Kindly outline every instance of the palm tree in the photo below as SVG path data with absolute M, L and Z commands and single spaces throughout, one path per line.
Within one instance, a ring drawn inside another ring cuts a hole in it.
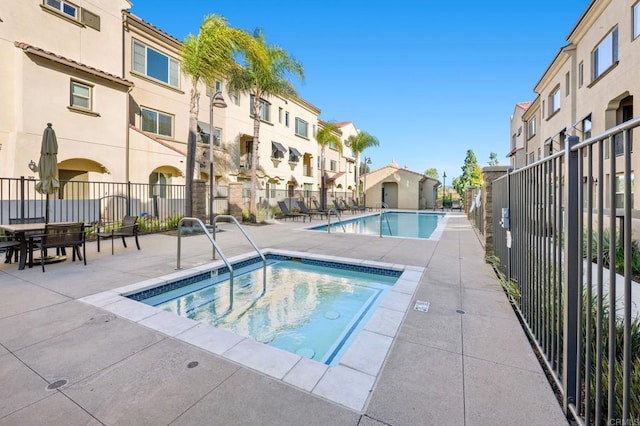
M 364 131 L 359 131 L 357 135 L 351 135 L 347 140 L 347 145 L 350 146 L 355 156 L 356 164 L 360 165 L 360 157 L 362 152 L 366 149 L 373 146 L 378 146 L 379 142 L 377 138 L 368 133 Z M 356 167 L 355 175 L 355 179 L 358 188 L 360 188 L 359 175 L 359 167 Z
M 229 26 L 225 18 L 218 15 L 213 14 L 205 17 L 197 35 L 189 34 L 185 39 L 181 50 L 182 68 L 183 73 L 191 79 L 191 86 L 189 110 L 189 130 L 187 150 L 185 201 L 185 216 L 192 216 L 193 210 L 193 182 L 195 165 L 197 125 L 200 93 L 198 86 L 201 82 L 212 88 L 216 78 L 224 78 L 237 66 L 235 55 L 240 54 L 257 62 L 266 62 L 266 55 L 262 52 L 261 47 L 249 33 Z
M 326 209 L 326 183 L 325 160 L 325 148 L 328 146 L 334 146 L 342 155 L 343 145 L 341 140 L 339 137 L 340 131 L 335 123 L 327 122 L 321 122 L 320 127 L 316 135 L 316 141 L 321 147 L 321 209 Z
M 254 32 L 253 37 L 266 54 L 266 62 L 255 60 L 251 57 L 247 57 L 244 66 L 235 68 L 228 76 L 228 86 L 230 91 L 236 91 L 253 95 L 253 108 L 254 128 L 252 148 L 250 199 L 250 213 L 252 220 L 255 220 L 256 208 L 257 172 L 259 162 L 259 136 L 263 103 L 268 96 L 295 97 L 297 92 L 290 80 L 290 76 L 296 76 L 302 81 L 304 77 L 304 70 L 302 65 L 292 57 L 283 49 L 274 45 L 267 45 L 266 40 L 260 29 Z

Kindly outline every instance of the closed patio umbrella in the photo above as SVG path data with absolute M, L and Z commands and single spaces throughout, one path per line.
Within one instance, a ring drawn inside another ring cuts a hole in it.
M 38 169 L 40 180 L 35 187 L 36 191 L 42 194 L 46 194 L 45 221 L 47 224 L 49 221 L 49 195 L 58 191 L 59 187 L 57 160 L 58 145 L 56 136 L 51 123 L 48 123 L 43 133 L 41 147 L 41 151 L 38 165 Z

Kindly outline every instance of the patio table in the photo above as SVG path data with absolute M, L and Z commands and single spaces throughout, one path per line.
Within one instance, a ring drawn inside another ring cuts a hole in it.
M 7 233 L 12 235 L 20 242 L 19 263 L 19 270 L 23 270 L 26 265 L 26 261 L 28 254 L 28 240 L 30 236 L 44 232 L 47 224 L 43 223 L 29 223 L 25 224 L 0 224 L 0 230 L 3 230 Z M 73 222 L 56 222 L 56 224 L 67 224 Z M 61 257 L 59 260 L 63 260 Z

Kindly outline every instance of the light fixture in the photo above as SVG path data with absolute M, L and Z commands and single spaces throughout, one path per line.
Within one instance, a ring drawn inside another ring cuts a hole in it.
M 33 172 L 38 172 L 38 168 L 39 169 L 36 163 L 32 160 L 31 160 L 28 165 L 29 169 Z
M 208 95 L 210 96 L 210 112 L 209 151 L 209 192 L 210 190 L 209 199 L 209 224 L 213 226 L 214 222 L 214 210 L 213 212 L 214 204 L 215 184 L 214 167 L 214 134 L 215 130 L 213 112 L 214 107 L 222 108 L 226 108 L 227 105 L 222 95 L 221 91 L 216 91 L 214 94 L 213 91 L 209 91 Z

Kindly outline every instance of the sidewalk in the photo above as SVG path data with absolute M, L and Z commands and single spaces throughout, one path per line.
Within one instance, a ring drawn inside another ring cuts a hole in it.
M 87 244 L 88 264 L 67 262 L 48 266 L 45 274 L 38 268 L 19 271 L 16 264 L 0 264 L 0 405 L 0 425 L 61 424 L 194 424 L 443 425 L 491 425 L 496 424 L 547 425 L 567 423 L 543 372 L 505 296 L 483 258 L 483 251 L 466 217 L 452 213 L 439 241 L 417 240 L 320 233 L 301 230 L 308 224 L 293 222 L 245 228 L 258 246 L 427 267 L 413 299 L 430 302 L 429 312 L 409 310 L 399 330 L 377 382 L 362 412 L 356 412 L 304 391 L 83 302 L 79 298 L 174 272 L 176 257 L 176 237 L 161 234 L 141 236 L 142 250 L 124 249 L 117 243 L 114 257 L 108 250 L 96 254 L 95 242 Z M 184 237 L 182 266 L 188 268 L 211 261 L 210 244 L 201 236 Z M 224 224 L 216 238 L 228 257 L 251 251 L 235 229 Z M 68 381 L 51 391 L 46 387 L 60 380 Z

